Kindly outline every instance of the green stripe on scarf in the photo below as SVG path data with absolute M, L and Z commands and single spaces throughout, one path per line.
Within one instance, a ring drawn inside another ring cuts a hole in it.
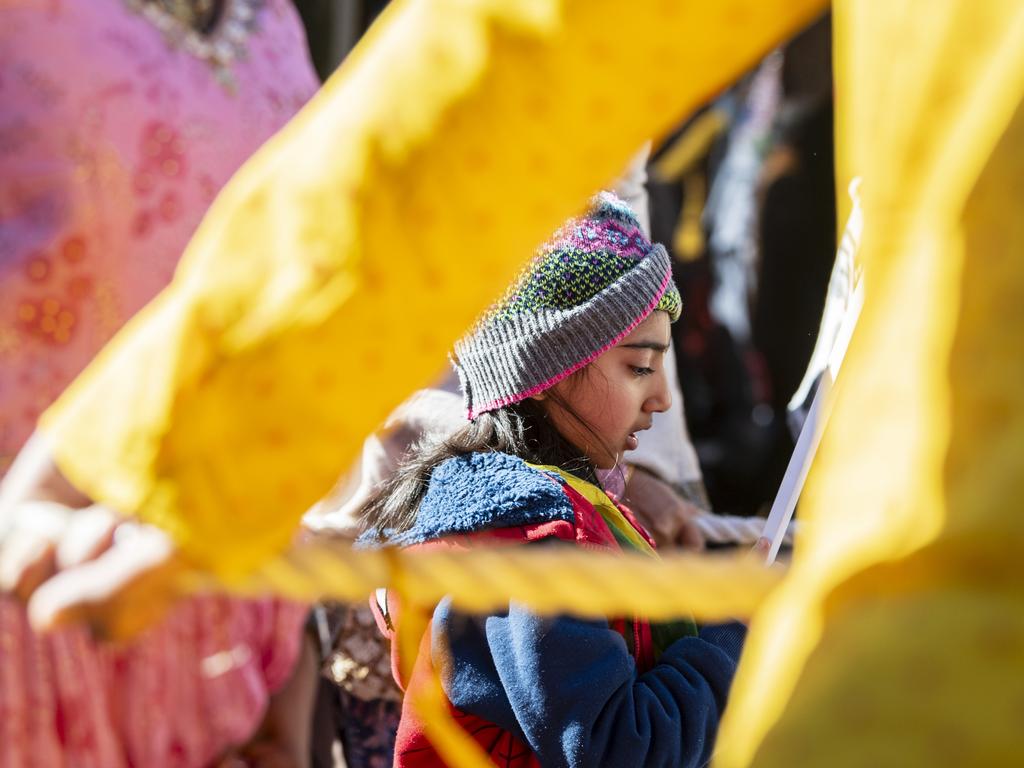
M 601 488 L 555 466 L 529 464 L 535 469 L 554 474 L 571 487 L 593 505 L 608 526 L 613 536 L 624 551 L 634 551 L 658 559 L 658 554 L 622 513 L 618 507 Z M 651 631 L 656 658 L 671 644 L 682 637 L 697 636 L 697 625 L 691 617 L 687 616 L 673 621 L 650 623 Z M 631 645 L 631 640 L 627 637 L 627 645 Z

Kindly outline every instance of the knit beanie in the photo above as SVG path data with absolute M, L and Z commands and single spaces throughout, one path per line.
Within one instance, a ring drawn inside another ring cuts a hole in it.
M 681 298 L 671 278 L 671 261 L 663 245 L 652 244 L 642 231 L 633 211 L 613 193 L 603 192 L 593 198 L 586 214 L 570 220 L 542 247 L 505 294 L 454 347 L 453 362 L 458 373 L 468 418 L 520 401 L 549 388 L 587 364 L 620 341 L 657 308 L 667 312 L 673 322 L 680 316 Z

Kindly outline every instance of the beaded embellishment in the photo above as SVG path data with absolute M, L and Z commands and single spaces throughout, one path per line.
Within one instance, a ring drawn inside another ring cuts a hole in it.
M 168 44 L 208 63 L 214 69 L 217 79 L 229 90 L 235 85 L 230 69 L 231 62 L 246 56 L 246 42 L 256 26 L 256 20 L 266 0 L 153 0 L 124 0 L 127 7 L 139 14 L 162 32 Z

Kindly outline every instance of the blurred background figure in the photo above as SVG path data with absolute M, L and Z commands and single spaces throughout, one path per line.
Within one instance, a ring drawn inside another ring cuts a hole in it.
M 318 86 L 298 14 L 288 0 L 93 0 L 82 2 L 23 0 L 0 8 L 0 312 L 0 477 L 31 433 L 39 415 L 122 324 L 167 284 L 183 249 L 213 199 L 235 170 L 309 99 Z M 243 751 L 266 715 L 270 695 L 288 681 L 297 660 L 306 608 L 273 600 L 251 602 L 214 597 L 185 601 L 168 620 L 127 646 L 97 645 L 83 627 L 39 638 L 29 630 L 23 606 L 0 596 L 0 741 L 5 765 L 206 765 L 235 748 Z M 0 541 L 9 551 L 19 534 L 25 543 L 34 509 L 8 496 L 0 513 Z M 306 744 L 288 744 L 271 728 L 251 764 L 288 754 L 305 761 Z M 72 507 L 89 503 L 85 499 L 57 498 Z M 44 551 L 54 551 L 44 538 L 34 540 Z
M 694 442 L 712 507 L 719 513 L 745 515 L 764 513 L 776 493 L 794 444 L 786 426 L 786 405 L 801 380 L 815 343 L 836 246 L 835 201 L 833 169 L 831 38 L 830 17 L 826 16 L 768 57 L 742 81 L 689 120 L 655 152 L 650 168 L 652 238 L 670 245 L 675 259 L 675 275 L 686 309 L 673 329 L 689 430 Z
M 318 87 L 297 15 L 288 0 L 97 0 L 87 3 L 38 1 L 9 4 L 0 12 L 0 320 L 0 475 L 33 429 L 38 416 L 124 322 L 167 284 L 183 249 L 215 195 L 244 160 L 291 117 Z

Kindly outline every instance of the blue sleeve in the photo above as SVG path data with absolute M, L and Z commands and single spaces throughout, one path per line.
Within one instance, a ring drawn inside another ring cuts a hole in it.
M 708 762 L 745 632 L 741 624 L 716 625 L 702 629 L 700 637 L 680 639 L 665 651 L 654 668 L 640 675 L 622 637 L 604 622 L 537 616 L 514 603 L 507 612 L 482 618 L 469 617 L 453 611 L 447 599 L 435 610 L 431 651 L 449 699 L 457 708 L 495 723 L 526 741 L 543 766 L 600 766 L 607 768 L 646 766 L 703 766 Z

